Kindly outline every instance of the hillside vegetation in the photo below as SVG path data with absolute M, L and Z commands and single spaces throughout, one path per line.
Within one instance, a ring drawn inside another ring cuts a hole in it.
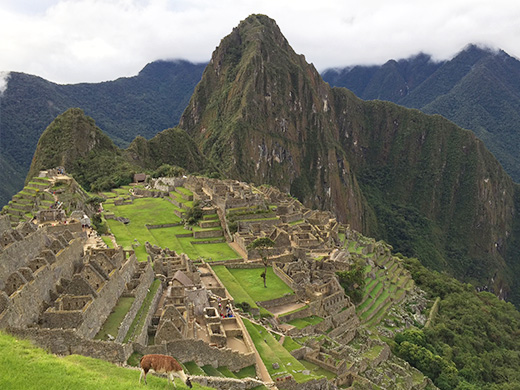
M 333 210 L 340 220 L 365 233 L 386 240 L 398 250 L 409 256 L 416 256 L 427 265 L 478 285 L 491 284 L 494 292 L 513 298 L 511 271 L 517 265 L 515 235 L 511 233 L 519 215 L 514 200 L 517 189 L 498 162 L 473 133 L 462 129 L 440 116 L 431 116 L 382 101 L 363 102 L 345 88 L 330 88 L 321 78 L 315 68 L 294 52 L 274 21 L 263 15 L 251 15 L 222 40 L 196 89 L 179 125 L 191 135 L 201 150 L 224 175 L 259 184 L 268 183 L 289 192 L 308 206 Z
M 504 52 L 469 45 L 452 59 L 447 61 L 435 62 L 427 54 L 420 54 L 407 59 L 391 60 L 380 66 L 358 66 L 342 69 L 330 69 L 323 72 L 323 79 L 333 86 L 348 88 L 361 98 L 367 100 L 379 99 L 391 101 L 407 107 L 416 108 L 430 114 L 440 114 L 464 128 L 472 130 L 486 145 L 516 182 L 520 182 L 520 158 L 517 152 L 520 142 L 520 133 L 517 126 L 520 121 L 520 61 Z
M 117 390 L 142 389 L 144 385 L 139 383 L 139 371 L 120 367 L 108 362 L 76 355 L 60 357 L 47 353 L 43 350 L 34 346 L 28 341 L 16 339 L 0 331 L 0 384 L 0 388 L 12 390 L 51 389 L 55 390 L 68 389 L 97 390 L 101 389 L 108 390 Z M 149 375 L 147 379 L 149 388 L 164 388 L 167 383 L 167 379 Z M 176 384 L 180 389 L 189 388 L 178 379 Z M 195 383 L 193 389 L 204 389 L 206 388 Z
M 0 144 L 0 175 L 5 175 L 4 185 L 0 189 L 0 207 L 7 203 L 12 196 L 22 188 L 38 139 L 49 124 L 60 114 L 70 108 L 79 107 L 95 120 L 119 147 L 127 147 L 134 138 L 139 135 L 149 139 L 162 130 L 176 125 L 189 100 L 195 86 L 200 79 L 205 64 L 195 64 L 184 61 L 156 61 L 145 66 L 137 76 L 122 78 L 109 82 L 66 85 L 55 84 L 36 76 L 10 71 L 7 89 L 0 100 L 2 142 Z
M 520 373 L 518 369 L 520 362 L 520 313 L 512 304 L 501 301 L 488 292 L 476 292 L 474 286 L 463 284 L 445 275 L 425 269 L 416 259 L 406 259 L 406 264 L 418 286 L 427 291 L 433 299 L 439 296 L 438 311 L 431 314 L 431 322 L 422 329 L 409 329 L 395 337 L 396 344 L 394 348 L 395 353 L 409 362 L 431 378 L 440 389 L 517 389 L 520 385 Z
M 192 172 L 202 172 L 211 171 L 211 166 L 199 151 L 193 141 L 181 130 L 174 128 L 168 129 L 158 134 L 150 140 L 140 137 L 136 138 L 127 150 L 119 149 L 101 129 L 97 127 L 93 119 L 85 115 L 82 109 L 73 108 L 60 115 L 49 125 L 40 138 L 33 157 L 27 180 L 37 175 L 39 171 L 60 166 L 73 175 L 80 184 L 88 191 L 104 191 L 130 183 L 133 179 L 133 174 L 145 171 L 153 175 L 155 170 L 173 166 L 182 168 Z

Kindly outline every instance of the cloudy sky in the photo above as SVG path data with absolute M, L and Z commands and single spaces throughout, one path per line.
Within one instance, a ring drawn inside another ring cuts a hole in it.
M 470 42 L 501 48 L 512 55 L 520 57 L 520 3 L 516 0 L 311 0 L 39 0 L 0 0 L 0 71 L 19 71 L 37 75 L 59 83 L 96 82 L 134 75 L 148 63 L 158 59 L 185 59 L 195 62 L 208 61 L 214 48 L 238 23 L 252 13 L 262 13 L 274 18 L 296 52 L 302 54 L 320 70 L 331 67 L 359 64 L 380 64 L 391 58 L 404 58 L 422 51 L 432 54 L 437 59 L 448 59 Z

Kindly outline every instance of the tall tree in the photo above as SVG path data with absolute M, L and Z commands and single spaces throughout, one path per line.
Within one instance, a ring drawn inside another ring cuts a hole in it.
M 254 240 L 247 248 L 255 250 L 256 249 L 259 253 L 262 259 L 264 266 L 264 272 L 260 275 L 263 279 L 265 289 L 266 287 L 266 277 L 268 261 L 268 254 L 267 250 L 275 245 L 274 241 L 268 237 L 262 237 Z

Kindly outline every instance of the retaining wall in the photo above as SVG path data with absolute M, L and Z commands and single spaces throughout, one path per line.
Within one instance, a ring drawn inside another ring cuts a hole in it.
M 222 237 L 223 235 L 223 231 L 221 230 L 210 230 L 208 231 L 193 231 L 193 237 L 196 238 L 207 238 Z
M 91 340 L 81 337 L 72 330 L 54 329 L 26 328 L 8 328 L 7 331 L 15 337 L 32 340 L 38 346 L 54 354 L 63 355 L 77 354 L 90 357 L 109 361 L 115 363 L 125 363 L 129 356 L 134 352 L 131 344 L 124 345 L 119 343 L 96 340 Z
M 132 341 L 142 345 L 147 345 L 148 341 L 148 329 L 151 323 L 153 317 L 157 308 L 159 301 L 162 295 L 163 289 L 162 284 L 161 284 L 152 300 L 145 318 L 144 324 L 139 334 L 134 337 Z
M 154 353 L 165 354 L 173 356 L 182 363 L 190 361 L 194 361 L 198 366 L 210 365 L 216 368 L 222 366 L 226 366 L 232 371 L 236 371 L 255 364 L 255 356 L 254 352 L 244 353 L 237 352 L 227 348 L 217 348 L 213 347 L 201 340 L 187 339 L 180 339 L 172 342 L 164 343 L 160 345 L 148 346 L 146 347 L 139 343 L 138 345 L 134 344 L 134 349 L 138 352 L 143 354 Z
M 119 327 L 118 333 L 116 338 L 116 342 L 122 343 L 133 321 L 145 298 L 147 294 L 148 290 L 154 279 L 154 273 L 150 263 L 148 263 L 145 271 L 141 276 L 139 281 L 139 285 L 133 292 L 135 299 L 131 307 Z
M 10 327 L 24 327 L 37 321 L 43 306 L 44 301 L 49 300 L 49 292 L 54 290 L 56 285 L 61 278 L 71 279 L 73 274 L 75 261 L 79 260 L 83 251 L 83 239 L 76 238 L 70 242 L 68 246 L 59 252 L 55 257 L 55 261 L 51 264 L 45 265 L 32 274 L 34 279 L 24 285 L 11 295 L 7 304 L 7 309 L 1 314 L 0 321 L 0 328 Z

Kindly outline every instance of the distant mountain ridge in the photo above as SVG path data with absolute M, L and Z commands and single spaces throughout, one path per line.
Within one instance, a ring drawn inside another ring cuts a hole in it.
M 0 186 L 0 206 L 6 203 L 18 191 L 22 188 L 39 137 L 51 122 L 60 114 L 72 107 L 80 107 L 104 130 L 117 145 L 127 147 L 136 136 L 151 138 L 160 131 L 175 126 L 187 104 L 195 86 L 200 79 L 205 64 L 196 64 L 180 61 L 157 61 L 149 64 L 142 69 L 137 76 L 99 83 L 89 83 L 61 85 L 47 81 L 39 77 L 11 71 L 6 91 L 0 99 L 0 179 L 5 185 Z
M 341 69 L 330 69 L 323 72 L 323 79 L 332 86 L 345 87 L 353 91 L 356 95 L 365 100 L 387 100 L 407 107 L 419 109 L 426 113 L 442 115 L 464 128 L 472 130 L 486 145 L 516 182 L 520 182 L 520 156 L 518 152 L 520 145 L 520 61 L 501 50 L 497 51 L 473 45 L 469 45 L 451 60 L 438 62 L 434 62 L 429 55 L 421 54 L 407 59 L 391 60 L 380 66 L 357 66 Z

